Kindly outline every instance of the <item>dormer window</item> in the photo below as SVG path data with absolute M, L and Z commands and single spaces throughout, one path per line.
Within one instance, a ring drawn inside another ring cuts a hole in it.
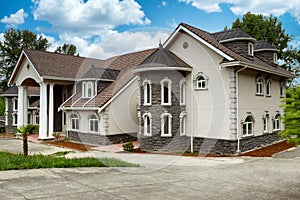
M 249 42 L 248 45 L 248 53 L 251 57 L 252 56 L 255 54 L 253 53 L 254 49 L 253 44 Z
M 278 64 L 278 57 L 277 53 L 274 53 L 273 56 L 273 60 L 274 64 Z
M 194 80 L 195 84 L 195 89 L 198 90 L 204 90 L 208 89 L 208 77 L 203 74 L 204 73 L 199 73 L 199 74 L 195 76 Z
M 94 92 L 93 82 L 89 81 L 87 82 L 83 82 L 82 85 L 82 97 L 85 98 L 91 98 L 94 94 L 93 90 Z

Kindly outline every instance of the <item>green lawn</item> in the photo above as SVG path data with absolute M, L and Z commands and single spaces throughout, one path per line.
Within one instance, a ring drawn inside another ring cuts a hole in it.
M 43 156 L 45 155 L 31 155 L 26 158 L 21 154 L 14 154 L 6 152 L 0 152 L 0 171 L 7 170 L 29 169 L 46 168 L 63 168 L 86 167 L 139 167 L 139 165 L 135 164 L 128 163 L 117 159 L 111 158 L 78 158 L 68 159 L 64 157 L 58 157 L 55 155 Z

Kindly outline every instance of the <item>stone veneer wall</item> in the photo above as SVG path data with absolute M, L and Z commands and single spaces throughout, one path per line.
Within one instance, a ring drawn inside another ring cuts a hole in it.
M 186 146 L 182 140 L 183 137 L 179 136 L 180 121 L 180 117 L 181 112 L 185 111 L 185 106 L 180 106 L 180 80 L 185 79 L 185 74 L 177 71 L 161 71 L 157 72 L 150 71 L 152 72 L 144 72 L 140 74 L 140 92 L 141 96 L 140 101 L 141 123 L 141 150 L 152 151 L 150 150 L 159 151 L 175 151 L 180 149 L 180 146 Z M 172 106 L 167 106 L 161 105 L 161 81 L 166 78 L 172 81 L 171 90 L 171 100 Z M 172 115 L 172 125 L 171 129 L 172 137 L 161 137 L 161 115 L 164 113 L 168 113 Z M 146 79 L 151 81 L 152 95 L 152 105 L 148 106 L 143 105 L 144 103 L 144 94 L 143 83 Z M 144 124 L 143 117 L 144 113 L 151 113 L 152 119 L 152 136 L 144 136 Z M 180 145 L 177 145 L 178 142 Z
M 101 145 L 105 145 L 118 144 L 137 140 L 137 135 L 136 133 L 132 133 L 112 135 L 103 136 L 103 135 L 92 133 L 85 133 L 73 131 L 69 131 L 68 134 L 69 139 L 72 141 L 79 142 L 84 144 Z
M 250 56 L 248 53 L 248 45 L 249 41 L 237 40 L 239 41 L 233 41 L 222 43 L 224 45 L 230 49 L 238 54 L 251 60 L 253 60 L 253 56 Z
M 155 136 L 141 139 L 141 149 L 146 150 L 152 152 L 181 152 L 190 151 L 190 137 L 177 135 L 173 137 L 167 138 L 160 137 L 156 134 Z M 194 138 L 193 141 L 194 151 L 198 152 L 202 154 L 225 155 L 233 155 L 237 154 L 237 140 L 224 140 L 220 139 L 200 138 Z M 250 137 L 244 138 L 240 140 L 240 148 L 241 152 L 244 152 L 268 145 L 275 142 L 280 140 L 280 136 L 276 133 L 272 133 L 266 134 L 260 136 Z

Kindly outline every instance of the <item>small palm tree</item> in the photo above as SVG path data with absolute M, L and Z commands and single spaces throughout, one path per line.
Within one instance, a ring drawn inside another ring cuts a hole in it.
M 23 153 L 24 157 L 27 157 L 28 155 L 28 135 L 31 134 L 32 134 L 32 132 L 38 128 L 38 125 L 34 125 L 30 124 L 26 126 L 23 125 L 17 128 L 17 132 L 20 133 L 21 133 L 23 141 Z

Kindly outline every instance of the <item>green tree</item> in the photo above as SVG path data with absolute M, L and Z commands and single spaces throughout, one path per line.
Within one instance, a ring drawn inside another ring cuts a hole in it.
M 57 53 L 69 55 L 75 55 L 77 53 L 77 49 L 75 45 L 71 44 L 63 44 L 63 46 L 60 46 L 56 48 L 55 53 Z M 78 53 L 77 56 L 79 55 Z
M 32 132 L 38 128 L 38 125 L 34 125 L 30 124 L 26 126 L 24 126 L 24 125 L 17 128 L 17 132 L 20 133 L 21 133 L 22 138 L 23 142 L 23 153 L 24 157 L 27 157 L 28 155 L 28 135 L 34 133 Z
M 5 110 L 5 101 L 3 97 L 0 97 L 0 116 L 4 116 Z
M 285 126 L 285 130 L 278 133 L 280 134 L 282 138 L 286 139 L 290 142 L 295 142 L 296 144 L 300 144 L 300 86 L 299 86 L 295 88 L 291 88 L 287 89 L 287 94 L 286 92 L 287 97 L 283 100 L 282 108 L 283 106 L 285 110 L 285 114 L 282 118 Z
M 27 49 L 46 50 L 50 45 L 47 39 L 32 32 L 28 30 L 23 30 L 15 29 L 11 28 L 5 32 L 4 36 L 4 40 L 0 44 L 0 74 L 1 78 L 0 85 L 0 92 L 6 91 L 8 81 L 11 75 L 13 70 L 17 63 L 19 57 L 23 49 Z
M 288 70 L 289 70 L 297 75 L 299 71 L 300 55 L 300 51 L 293 47 L 287 45 L 292 39 L 292 35 L 287 34 L 282 27 L 282 22 L 280 22 L 276 16 L 271 16 L 267 17 L 260 14 L 253 14 L 249 12 L 243 15 L 242 19 L 237 18 L 232 24 L 232 28 L 240 28 L 256 39 L 257 41 L 264 40 L 268 42 L 277 47 L 279 51 L 278 58 L 284 62 L 281 66 Z M 228 30 L 228 27 L 223 28 Z

